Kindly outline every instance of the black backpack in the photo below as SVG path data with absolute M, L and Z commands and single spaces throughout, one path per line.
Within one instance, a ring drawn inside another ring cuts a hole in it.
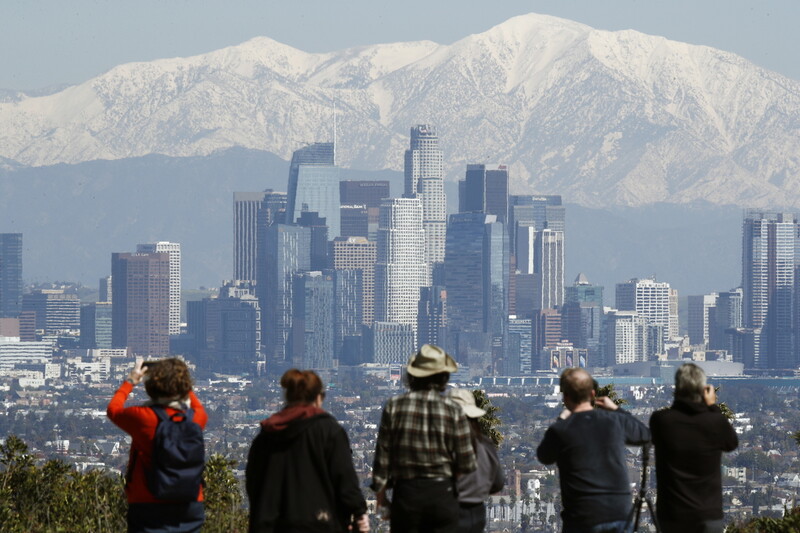
M 159 418 L 153 441 L 151 468 L 147 473 L 148 489 L 158 499 L 177 501 L 193 501 L 197 499 L 199 488 L 202 483 L 202 477 L 205 464 L 205 448 L 202 428 L 193 421 L 194 410 L 189 409 L 168 415 L 164 406 L 156 405 L 150 406 Z

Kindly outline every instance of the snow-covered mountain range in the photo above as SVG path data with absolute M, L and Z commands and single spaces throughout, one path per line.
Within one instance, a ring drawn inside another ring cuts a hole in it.
M 568 201 L 593 206 L 707 202 L 770 207 L 800 207 L 800 83 L 757 66 L 734 54 L 630 31 L 608 32 L 554 17 L 532 14 L 509 20 L 481 34 L 471 35 L 451 45 L 421 42 L 374 45 L 321 54 L 307 53 L 263 37 L 200 56 L 124 64 L 84 83 L 38 97 L 10 92 L 0 93 L 0 169 L 129 158 L 155 153 L 178 157 L 204 155 L 232 147 L 265 150 L 286 159 L 303 143 L 333 138 L 334 101 L 337 112 L 337 156 L 339 165 L 364 169 L 400 169 L 410 126 L 422 122 L 437 125 L 445 157 L 448 180 L 462 178 L 466 162 L 503 162 L 512 168 L 512 190 L 562 194 Z

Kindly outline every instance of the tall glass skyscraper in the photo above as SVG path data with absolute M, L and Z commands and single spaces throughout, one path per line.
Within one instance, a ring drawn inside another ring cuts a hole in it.
M 310 250 L 311 232 L 310 228 L 284 224 L 274 224 L 267 229 L 265 260 L 258 268 L 262 271 L 258 277 L 266 282 L 255 285 L 262 313 L 262 347 L 266 355 L 270 356 L 279 364 L 286 362 L 286 343 L 290 334 L 293 314 L 292 310 L 293 302 L 292 294 L 293 290 L 292 276 L 296 273 L 310 270 Z
M 422 222 L 422 204 L 419 198 L 390 198 L 383 201 L 380 208 L 377 248 L 377 262 L 375 270 L 375 321 L 396 323 L 410 325 L 416 334 L 418 305 L 420 297 L 420 288 L 428 285 L 429 267 L 425 259 L 425 233 Z
M 296 273 L 293 277 L 293 309 L 292 334 L 290 340 L 292 364 L 297 367 L 315 369 L 327 369 L 333 367 L 334 349 L 334 281 L 332 272 L 325 274 L 318 271 Z
M 443 155 L 439 147 L 439 141 L 435 128 L 427 124 L 412 126 L 410 133 L 410 148 L 405 153 L 404 176 L 405 180 L 404 197 L 409 198 L 418 197 L 422 201 L 423 224 L 425 235 L 425 261 L 430 265 L 444 261 L 446 228 L 447 224 L 446 203 L 443 180 Z
M 335 148 L 333 143 L 313 143 L 294 152 L 290 166 L 286 214 L 286 223 L 294 224 L 302 211 L 314 211 L 324 218 L 329 228 L 329 239 L 340 236 L 340 176 L 339 169 L 335 165 L 334 153 Z
M 22 277 L 22 233 L 0 233 L 0 318 L 17 318 L 21 311 L 23 286 Z
M 793 368 L 797 366 L 798 358 L 795 352 L 795 329 L 797 321 L 795 274 L 799 246 L 798 236 L 799 228 L 797 218 L 792 214 L 755 210 L 748 210 L 743 221 L 742 268 L 743 308 L 745 328 L 761 328 L 760 353 L 751 363 L 758 368 Z
M 465 180 L 459 183 L 459 212 L 482 212 L 488 214 L 496 215 L 498 223 L 508 224 L 509 202 L 509 183 L 508 166 L 500 164 L 467 164 Z
M 491 335 L 493 346 L 503 338 L 508 309 L 508 243 L 503 223 L 497 222 L 496 216 L 479 213 L 460 213 L 451 215 L 447 238 L 447 251 L 445 261 L 445 285 L 447 289 L 448 321 L 450 328 L 460 331 L 484 332 Z
M 269 190 L 259 192 L 233 192 L 233 219 L 234 223 L 233 244 L 233 259 L 234 269 L 233 280 L 253 281 L 257 279 L 257 266 L 259 254 L 263 254 L 263 248 L 266 228 L 274 222 L 283 223 L 283 217 L 286 207 L 286 193 Z

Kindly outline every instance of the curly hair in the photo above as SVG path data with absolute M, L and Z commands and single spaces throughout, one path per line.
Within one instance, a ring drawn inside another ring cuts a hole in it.
M 191 390 L 193 385 L 190 372 L 185 362 L 177 358 L 171 358 L 158 361 L 157 364 L 151 365 L 145 375 L 145 389 L 147 393 L 152 399 L 167 398 L 185 398 Z

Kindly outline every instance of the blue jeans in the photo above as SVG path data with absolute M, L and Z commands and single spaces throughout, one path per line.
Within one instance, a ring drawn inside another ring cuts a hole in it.
M 589 526 L 583 526 L 565 525 L 563 526 L 562 533 L 632 533 L 632 523 L 626 520 L 619 521 L 607 522 Z

